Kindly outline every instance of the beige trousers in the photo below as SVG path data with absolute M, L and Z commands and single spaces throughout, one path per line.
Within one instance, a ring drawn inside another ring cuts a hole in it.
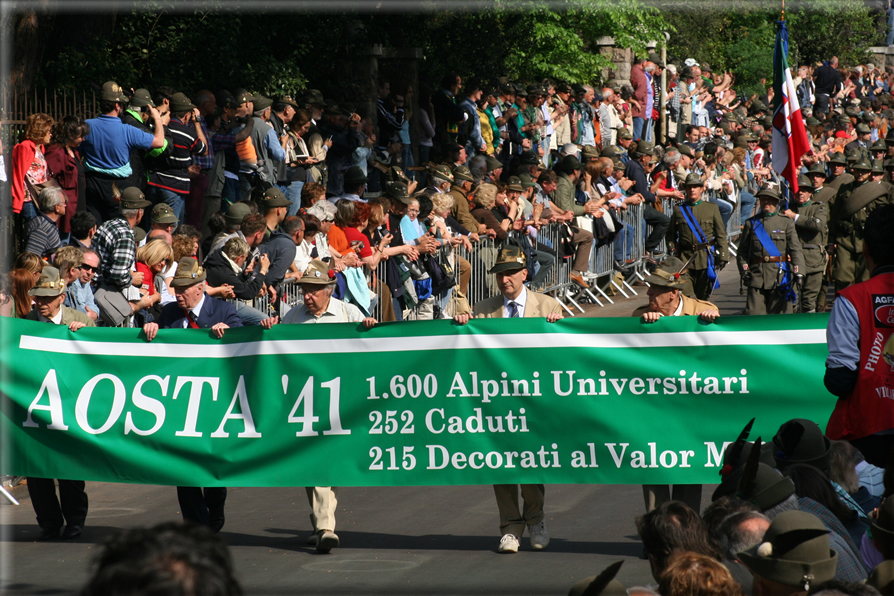
M 521 539 L 526 525 L 535 525 L 542 521 L 544 515 L 543 511 L 545 491 L 545 486 L 541 484 L 502 484 L 493 486 L 499 511 L 501 535 L 512 534 Z M 519 508 L 519 486 L 523 500 L 524 515 Z
M 310 517 L 314 532 L 325 530 L 335 531 L 335 514 L 337 506 L 337 499 L 338 487 L 306 487 L 308 502 L 312 510 Z

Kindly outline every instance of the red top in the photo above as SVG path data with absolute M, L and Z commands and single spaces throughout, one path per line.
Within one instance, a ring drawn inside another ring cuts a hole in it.
M 34 142 L 29 139 L 15 145 L 12 152 L 12 174 L 10 179 L 14 213 L 20 213 L 24 202 L 32 200 L 25 183 L 26 176 L 35 184 L 45 183 L 48 175 L 46 162 L 43 156 L 43 146 L 36 146 Z M 40 149 L 39 155 L 37 149 Z
M 838 293 L 844 297 L 855 307 L 860 323 L 860 360 L 858 366 L 858 377 L 854 389 L 847 399 L 839 399 L 831 416 L 826 431 L 828 438 L 850 440 L 865 437 L 881 431 L 894 428 L 894 341 L 890 340 L 894 332 L 894 273 L 885 273 L 874 276 L 865 282 L 853 285 Z
M 138 261 L 135 265 L 137 272 L 142 272 L 144 275 L 141 289 L 148 291 L 148 295 L 153 295 L 156 291 L 154 283 L 154 275 L 150 269 L 149 266 L 144 263 Z
M 372 250 L 370 246 L 370 240 L 361 232 L 355 228 L 351 227 L 344 228 L 344 233 L 349 244 L 354 241 L 358 241 L 362 242 L 359 254 L 361 259 L 372 256 Z

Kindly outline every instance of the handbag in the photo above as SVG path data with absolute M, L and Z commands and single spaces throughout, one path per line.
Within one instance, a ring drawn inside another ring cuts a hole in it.
M 26 175 L 25 179 L 25 183 L 33 201 L 37 204 L 38 198 L 42 191 L 48 188 L 57 188 L 61 190 L 61 186 L 55 178 L 51 171 L 47 167 L 47 179 L 45 182 L 37 184 L 31 182 Z

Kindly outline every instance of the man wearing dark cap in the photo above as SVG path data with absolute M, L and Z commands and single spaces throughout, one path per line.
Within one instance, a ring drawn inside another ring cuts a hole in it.
M 845 147 L 845 152 L 847 155 L 856 154 L 858 161 L 871 161 L 869 149 L 871 141 L 871 129 L 866 124 L 861 123 L 856 126 L 855 130 L 857 134 L 857 139 L 849 143 Z
M 150 134 L 154 135 L 153 129 L 147 124 L 151 117 L 149 107 L 156 107 L 151 98 L 149 91 L 141 88 L 135 90 L 129 101 L 127 108 L 121 113 L 120 118 L 124 123 Z M 151 149 L 147 151 L 139 147 L 131 147 L 130 162 L 133 173 L 124 186 L 138 186 L 144 193 L 146 189 L 146 178 L 145 157 L 156 157 L 166 152 L 167 140 L 165 139 L 164 145 L 159 148 Z M 159 114 L 163 116 L 167 114 L 167 108 L 164 114 Z
M 164 230 L 167 234 L 172 235 L 179 221 L 170 206 L 165 203 L 159 203 L 153 207 L 150 218 L 151 225 L 150 232 L 156 230 Z M 138 246 L 143 246 L 148 241 L 144 238 L 142 242 L 138 243 Z
M 804 266 L 800 243 L 792 220 L 783 216 L 777 211 L 782 195 L 774 188 L 766 186 L 756 194 L 760 205 L 759 213 L 747 221 L 741 238 L 737 260 L 742 282 L 748 289 L 745 314 L 755 315 L 791 313 L 793 304 L 797 301 L 796 288 Z
M 117 83 L 110 81 L 103 85 L 99 104 L 101 116 L 85 121 L 91 129 L 80 146 L 80 150 L 84 157 L 86 204 L 100 222 L 117 217 L 118 205 L 114 197 L 113 184 L 122 192 L 133 178 L 133 168 L 130 162 L 131 149 L 147 150 L 164 147 L 165 141 L 164 129 L 157 109 L 147 106 L 155 128 L 154 135 L 123 123 L 120 118 L 129 101 Z
M 185 257 L 180 260 L 171 284 L 176 296 L 176 302 L 165 305 L 157 322 L 146 323 L 143 328 L 147 341 L 152 342 L 160 329 L 210 329 L 212 335 L 220 340 L 226 329 L 242 327 L 242 322 L 232 304 L 212 298 L 205 293 L 206 273 L 195 258 Z M 219 532 L 225 523 L 224 507 L 227 494 L 227 487 L 189 487 L 177 486 L 177 492 L 181 511 L 184 521 L 196 523 L 210 528 L 213 533 Z
M 501 294 L 476 303 L 473 310 L 475 319 L 490 318 L 538 318 L 545 317 L 548 322 L 553 323 L 563 318 L 561 304 L 552 297 L 526 290 L 524 283 L 528 276 L 526 256 L 518 246 L 504 246 L 498 253 L 495 264 L 488 273 L 495 274 Z M 499 553 L 517 553 L 520 541 L 527 525 L 532 548 L 542 550 L 548 545 L 550 538 L 545 526 L 543 509 L 545 488 L 543 484 L 503 484 L 494 486 L 500 517 L 500 529 L 502 536 L 498 549 Z M 458 325 L 466 325 L 473 315 L 464 314 L 453 318 Z M 520 511 L 518 501 L 519 485 L 524 502 Z
M 810 179 L 806 176 L 800 176 L 798 182 L 799 190 L 794 209 L 788 208 L 783 214 L 795 221 L 795 226 L 802 248 L 804 259 L 803 282 L 799 290 L 799 312 L 816 312 L 817 300 L 823 285 L 823 278 L 827 262 L 826 247 L 827 243 L 829 211 L 827 204 L 821 201 L 813 201 L 815 189 Z
M 98 228 L 93 238 L 92 247 L 100 256 L 100 268 L 96 273 L 94 283 L 96 287 L 95 299 L 101 310 L 101 317 L 107 326 L 119 326 L 130 322 L 130 317 L 136 312 L 149 306 L 149 296 L 139 298 L 139 287 L 143 281 L 143 274 L 134 270 L 136 247 L 133 229 L 143 217 L 145 210 L 152 205 L 137 187 L 129 187 L 122 192 L 119 217 L 108 220 Z M 133 303 L 130 298 L 137 298 Z
M 854 182 L 854 176 L 846 171 L 848 163 L 843 152 L 836 152 L 830 158 L 828 162 L 829 166 L 829 175 L 824 185 L 837 190 Z
M 638 142 L 625 171 L 626 178 L 633 181 L 633 185 L 630 189 L 630 194 L 640 194 L 645 202 L 644 219 L 652 229 L 644 244 L 644 249 L 648 257 L 654 256 L 655 251 L 670 227 L 670 218 L 656 209 L 658 198 L 652 191 L 647 175 L 652 170 L 654 163 L 654 147 L 651 143 L 644 141 Z
M 171 151 L 165 156 L 147 161 L 149 194 L 149 198 L 154 204 L 167 203 L 181 222 L 184 218 L 185 210 L 185 201 L 190 191 L 190 170 L 193 155 L 204 155 L 207 151 L 207 142 L 201 124 L 197 118 L 197 107 L 182 93 L 175 93 L 170 100 L 171 119 L 166 134 L 170 139 Z M 197 211 L 201 214 L 201 204 Z M 201 225 L 201 215 L 197 224 Z M 197 209 L 193 205 L 193 213 Z
M 277 180 L 276 172 L 278 163 L 285 161 L 285 152 L 274 128 L 269 124 L 272 114 L 273 101 L 265 96 L 257 95 L 252 97 L 254 126 L 250 138 L 257 155 L 257 176 L 250 175 L 246 178 L 252 186 L 257 186 L 265 189 L 275 184 Z
M 589 201 L 583 205 L 578 204 L 575 199 L 574 188 L 581 175 L 582 165 L 574 155 L 568 155 L 553 167 L 558 176 L 555 189 L 552 193 L 552 200 L 558 208 L 564 212 L 564 216 L 569 222 L 572 217 L 578 217 L 587 214 L 593 215 L 599 213 L 601 208 L 596 201 Z M 577 284 L 585 288 L 590 287 L 584 276 L 588 270 L 591 249 L 594 242 L 593 233 L 572 226 L 572 242 L 575 247 L 575 258 L 572 266 L 571 279 Z
M 453 169 L 452 174 L 454 180 L 449 193 L 454 199 L 454 204 L 451 210 L 451 215 L 467 229 L 472 232 L 479 234 L 485 234 L 488 228 L 483 224 L 479 224 L 471 214 L 470 209 L 470 202 L 468 196 L 474 183 L 474 179 L 468 168 L 464 166 L 460 166 Z
M 344 174 L 343 179 L 344 195 L 332 197 L 328 200 L 334 204 L 341 199 L 346 199 L 355 202 L 367 203 L 369 201 L 363 198 L 368 183 L 368 179 L 359 166 L 351 166 Z
M 687 201 L 674 207 L 667 239 L 667 246 L 679 259 L 688 264 L 688 277 L 692 282 L 696 298 L 707 301 L 715 288 L 718 272 L 729 262 L 728 246 L 726 231 L 719 209 L 715 204 L 701 200 L 705 182 L 696 174 L 690 174 L 682 184 Z
M 267 287 L 276 287 L 281 283 L 294 260 L 296 252 L 296 247 L 291 237 L 280 229 L 280 225 L 288 214 L 288 208 L 291 204 L 279 188 L 273 187 L 266 190 L 259 201 L 259 212 L 265 217 L 267 228 L 264 238 L 259 248 L 259 253 L 268 255 L 270 266 L 266 279 Z
M 59 479 L 59 499 L 56 495 L 55 481 L 51 479 L 27 477 L 28 492 L 41 530 L 37 540 L 43 541 L 57 538 L 74 539 L 81 535 L 88 509 L 88 498 L 86 494 L 84 481 Z M 95 327 L 94 322 L 85 314 L 63 305 L 66 293 L 66 284 L 55 267 L 48 266 L 43 269 L 36 285 L 27 293 L 33 298 L 35 305 L 26 317 L 28 320 L 45 322 L 66 326 L 73 332 L 83 327 Z M 67 525 L 63 532 L 63 524 Z
M 477 105 L 481 99 L 483 92 L 481 85 L 476 82 L 471 82 L 467 84 L 465 98 L 458 104 L 468 115 L 463 127 L 464 131 L 466 160 L 461 163 L 455 163 L 452 167 L 460 165 L 464 165 L 473 157 L 477 154 L 484 154 L 487 150 L 487 146 L 482 134 L 482 123 L 478 113 Z
M 840 290 L 852 284 L 867 280 L 870 277 L 863 258 L 863 228 L 868 217 L 875 209 L 890 203 L 889 191 L 888 187 L 871 181 L 872 167 L 867 161 L 858 161 L 851 168 L 855 181 L 847 187 L 839 187 L 839 193 L 831 211 L 829 228 L 830 234 L 829 242 L 835 245 L 835 254 L 833 259 L 832 272 L 836 290 Z
M 894 409 L 890 389 L 894 384 L 894 343 L 890 339 L 893 329 L 890 312 L 894 303 L 894 234 L 894 205 L 883 205 L 868 215 L 862 235 L 864 239 L 863 252 L 869 280 L 840 290 L 833 305 L 827 329 L 829 352 L 826 362 L 825 387 L 838 399 L 826 430 L 828 438 L 848 440 L 861 452 L 869 463 L 884 467 L 894 446 Z
M 786 511 L 775 518 L 768 529 L 761 543 L 739 554 L 739 559 L 755 576 L 754 593 L 763 596 L 805 596 L 812 586 L 834 579 L 838 557 L 837 553 L 830 548 L 828 531 L 816 517 L 808 513 L 797 511 Z

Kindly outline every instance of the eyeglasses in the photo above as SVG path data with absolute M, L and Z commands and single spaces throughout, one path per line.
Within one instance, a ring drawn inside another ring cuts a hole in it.
M 407 212 L 410 213 L 418 213 L 421 211 L 418 209 L 408 209 Z
M 81 270 L 93 272 L 98 268 L 87 264 L 82 264 L 80 267 Z

